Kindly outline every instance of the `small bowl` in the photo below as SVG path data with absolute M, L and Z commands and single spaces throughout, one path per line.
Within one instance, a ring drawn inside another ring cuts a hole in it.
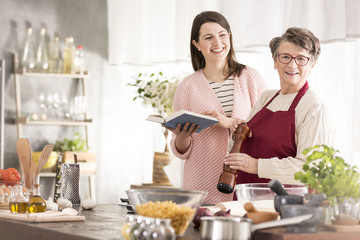
M 44 166 L 42 170 L 50 169 L 51 168 L 55 168 L 56 162 L 57 164 L 58 156 L 59 156 L 57 152 L 56 151 L 52 151 L 48 160 Z M 35 161 L 33 162 L 38 163 L 39 157 L 40 159 L 41 152 L 32 152 L 32 161 Z
M 189 191 L 169 189 L 131 189 L 126 191 L 128 196 L 130 205 L 132 205 L 136 214 L 149 217 L 158 218 L 169 218 L 172 220 L 171 224 L 173 227 L 177 236 L 182 236 L 192 221 L 197 210 L 208 193 L 204 191 Z
M 287 232 L 296 233 L 311 233 L 316 232 L 318 226 L 321 226 L 323 221 L 323 208 L 321 207 L 311 207 L 304 205 L 285 205 L 281 206 L 281 214 L 282 218 L 287 218 L 299 216 L 307 214 L 313 214 L 313 216 L 309 219 L 305 220 L 298 224 L 287 226 Z
M 247 202 L 251 202 L 258 211 L 271 211 L 275 212 L 274 203 L 274 199 L 276 194 L 271 190 L 267 183 L 250 183 L 246 184 L 238 184 L 235 186 L 235 190 L 237 198 L 243 205 Z M 306 186 L 302 185 L 283 184 L 284 189 L 286 190 L 289 195 L 297 195 L 304 196 L 308 191 Z
M 275 209 L 277 212 L 281 212 L 281 206 L 286 205 L 294 205 L 292 204 L 303 205 L 304 203 L 304 196 L 298 195 L 276 195 L 274 199 L 274 205 Z

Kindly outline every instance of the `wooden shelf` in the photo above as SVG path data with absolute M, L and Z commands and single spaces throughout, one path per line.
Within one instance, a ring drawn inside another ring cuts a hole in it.
M 74 74 L 56 73 L 50 73 L 32 72 L 26 72 L 26 69 L 18 69 L 17 68 L 16 73 L 20 75 L 38 77 L 46 78 L 51 78 L 55 77 L 60 78 L 89 78 L 91 77 L 89 72 L 85 72 L 84 74 Z
M 38 120 L 30 120 L 29 118 L 25 117 L 21 117 L 14 120 L 16 124 L 33 125 L 48 125 L 67 126 L 87 126 L 91 124 L 92 123 L 92 119 L 87 119 L 83 121 L 75 121 L 63 119 L 58 119 Z

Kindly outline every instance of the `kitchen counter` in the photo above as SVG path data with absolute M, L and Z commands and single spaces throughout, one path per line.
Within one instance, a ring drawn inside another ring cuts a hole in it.
M 122 239 L 121 230 L 122 226 L 126 221 L 126 217 L 127 211 L 126 207 L 121 206 L 115 205 L 99 205 L 93 210 L 82 210 L 80 214 L 86 217 L 86 222 L 65 222 L 43 223 L 32 223 L 10 220 L 0 219 L 0 233 L 1 239 L 12 240 L 24 239 L 29 240 L 49 239 L 56 240 L 69 240 Z M 300 240 L 304 239 L 309 240 L 333 240 L 337 239 L 356 240 L 360 239 L 360 232 L 356 233 L 338 233 L 327 231 L 322 231 L 312 234 L 296 234 L 286 233 L 285 228 L 272 228 L 258 231 L 253 234 L 253 240 Z M 200 239 L 200 231 L 190 226 L 183 237 L 177 238 L 179 240 Z

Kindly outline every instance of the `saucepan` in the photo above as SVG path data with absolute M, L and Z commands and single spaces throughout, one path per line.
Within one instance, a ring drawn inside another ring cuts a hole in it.
M 253 224 L 253 221 L 247 218 L 238 217 L 232 216 L 228 217 L 218 216 L 209 216 L 201 218 L 201 239 L 206 240 L 250 240 L 253 232 L 257 230 L 268 228 L 298 224 L 312 217 L 312 213 L 300 216 L 294 217 L 278 220 L 265 222 L 257 224 Z

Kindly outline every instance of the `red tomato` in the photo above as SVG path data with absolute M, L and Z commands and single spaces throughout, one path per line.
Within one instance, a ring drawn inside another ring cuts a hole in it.
M 14 168 L 9 168 L 5 170 L 2 174 L 2 179 L 5 181 L 19 181 L 21 180 L 21 176 L 19 172 Z

